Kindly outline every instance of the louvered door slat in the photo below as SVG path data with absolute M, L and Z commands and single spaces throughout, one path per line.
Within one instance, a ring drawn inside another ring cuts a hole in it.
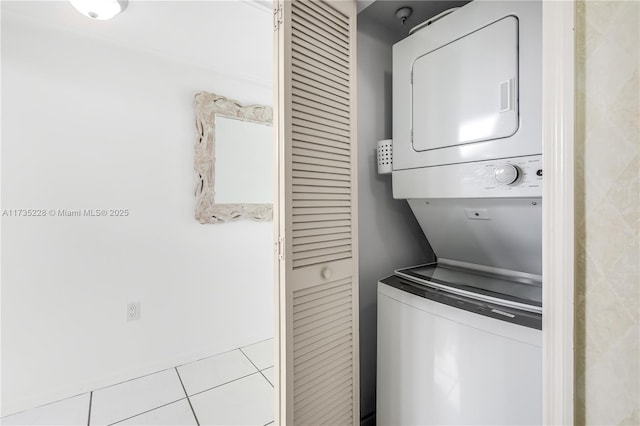
M 337 249 L 341 247 L 350 246 L 350 238 L 346 238 L 346 239 L 326 241 L 322 242 L 305 244 L 297 244 L 294 253 L 302 253 L 311 252 L 318 249 L 324 249 L 335 248 Z M 307 256 L 301 256 L 300 258 L 309 257 Z M 330 251 L 330 253 L 336 252 L 335 249 L 334 251 Z
M 351 231 L 351 224 L 350 220 L 342 220 L 338 221 L 328 221 L 318 222 L 302 223 L 298 222 L 293 224 L 293 231 L 302 230 L 321 230 L 329 228 L 348 227 Z
M 310 408 L 302 415 L 300 415 L 300 424 L 309 425 L 331 425 L 344 424 L 342 423 L 329 423 L 330 419 L 333 419 L 337 414 L 341 419 L 345 415 L 337 413 L 344 413 L 350 411 L 352 403 L 351 399 L 346 392 L 349 392 L 350 388 L 343 386 L 336 389 L 332 396 L 328 396 L 325 400 L 335 401 L 331 410 L 314 409 Z
M 347 232 L 345 233 L 327 234 L 316 235 L 314 236 L 300 237 L 296 238 L 294 235 L 294 244 L 306 244 L 317 243 L 327 241 L 341 240 L 350 238 L 351 234 Z
M 330 201 L 337 200 L 350 200 L 349 194 L 333 194 L 311 193 L 293 193 L 293 201 L 300 200 L 326 200 Z
M 302 402 L 299 414 L 296 418 L 296 424 L 305 425 L 319 425 L 320 419 L 330 417 L 333 412 L 335 412 L 336 406 L 340 407 L 346 405 L 350 405 L 350 400 L 349 396 L 352 391 L 352 386 L 348 383 L 344 383 L 332 391 L 330 390 L 324 394 Z
M 348 136 L 338 135 L 334 133 L 316 129 L 314 128 L 307 128 L 303 126 L 298 125 L 295 129 L 294 133 L 312 136 L 329 141 L 341 142 L 343 145 L 339 147 L 351 151 L 351 147 L 350 142 Z
M 335 107 L 335 108 L 347 111 L 349 107 L 348 102 L 342 97 L 331 94 L 320 92 L 314 87 L 298 80 L 293 80 L 292 91 L 293 95 L 301 99 L 306 99 L 323 104 Z
M 318 208 L 322 209 L 327 208 L 333 209 L 336 208 L 340 208 L 344 210 L 338 211 L 334 211 L 331 213 L 347 213 L 351 211 L 351 200 L 337 200 L 332 199 L 314 200 L 305 199 L 303 200 L 294 200 L 293 202 L 294 214 L 304 214 L 304 211 L 299 209 L 305 209 Z M 328 211 L 324 210 L 325 214 Z M 300 243 L 304 244 L 301 240 Z
M 315 308 L 319 305 L 330 306 L 335 301 L 340 301 L 344 296 L 350 297 L 352 291 L 348 288 L 342 287 L 336 287 L 342 291 L 328 293 L 321 296 L 317 298 L 313 298 L 307 301 L 296 301 L 294 308 L 294 314 L 302 313 Z
M 340 155 L 348 158 L 348 146 L 341 142 L 319 138 L 301 133 L 299 133 L 293 136 L 293 147 L 298 148 L 307 149 L 315 151 L 330 153 Z M 347 173 L 349 172 L 342 171 L 342 173 Z
M 326 126 L 316 120 L 312 117 L 301 117 L 302 114 L 297 113 L 293 115 L 292 121 L 294 125 L 299 126 L 299 131 L 310 131 L 320 135 L 329 139 L 335 139 L 339 140 L 339 137 L 344 137 L 348 136 L 348 131 L 339 127 L 339 123 L 335 123 L 335 126 Z
M 333 22 L 322 19 L 317 19 L 318 17 L 317 13 L 310 8 L 300 7 L 293 11 L 293 22 L 299 21 L 317 33 L 323 34 L 334 43 L 340 46 L 345 53 L 348 54 L 349 48 L 349 44 L 345 40 L 345 30 L 331 24 Z
M 312 103 L 315 107 L 320 109 L 324 109 L 335 114 L 345 113 L 344 106 L 338 103 L 324 97 L 318 95 L 314 93 L 309 93 L 303 90 L 294 89 L 294 95 L 302 102 L 308 104 Z M 344 149 L 349 149 L 349 146 L 342 148 Z M 348 140 L 343 141 L 348 145 Z
M 315 380 L 319 377 L 326 376 L 327 371 L 337 371 L 341 370 L 352 363 L 351 351 L 347 348 L 341 352 L 335 353 L 334 356 L 326 358 L 320 362 L 317 362 L 313 364 L 306 364 L 294 369 L 295 377 L 294 386 L 311 381 Z
M 319 186 L 325 187 L 329 187 L 350 188 L 350 182 L 346 182 L 337 180 L 332 180 L 316 178 L 297 178 L 293 177 L 293 185 Z
M 339 80 L 332 76 L 327 77 L 319 73 L 315 73 L 306 63 L 302 62 L 294 61 L 298 66 L 298 70 L 294 77 L 303 77 L 312 84 L 322 88 L 315 91 L 318 93 L 329 93 L 334 95 L 339 98 L 344 98 L 346 92 L 346 88 Z
M 351 341 L 349 336 L 343 336 L 343 337 L 333 340 L 315 348 L 305 348 L 295 355 L 294 365 L 299 365 L 314 359 L 322 359 L 322 358 L 340 350 L 345 347 L 349 347 Z
M 293 238 L 304 237 L 316 236 L 321 235 L 327 235 L 340 234 L 345 233 L 349 235 L 351 228 L 347 226 L 333 226 L 331 227 L 323 227 L 308 229 L 301 229 L 293 231 Z
M 284 241 L 284 251 L 278 263 L 280 285 L 278 290 L 279 342 L 280 354 L 276 363 L 278 398 L 277 422 L 290 425 L 359 424 L 357 208 L 355 77 L 356 6 L 354 0 L 277 0 L 283 12 L 275 11 L 281 25 L 276 25 L 278 64 L 278 91 L 276 112 L 279 156 L 279 175 L 277 220 L 279 241 Z
M 318 115 L 309 114 L 294 108 L 292 115 L 294 123 L 298 123 L 300 126 L 325 132 L 331 135 L 337 135 L 348 136 L 349 130 L 349 126 Z
M 327 371 L 332 371 L 345 362 L 353 362 L 351 347 L 347 344 L 345 344 L 338 350 L 333 350 L 315 358 L 295 365 L 293 370 L 296 378 L 295 384 L 302 383 L 314 377 L 316 372 L 323 371 L 326 376 Z
M 305 179 L 326 180 L 345 182 L 350 182 L 350 177 L 342 174 L 335 174 L 320 172 L 311 172 L 299 170 L 294 169 L 292 175 L 295 178 Z M 339 185 L 342 186 L 350 186 L 348 185 Z
M 293 333 L 294 337 L 298 336 L 298 335 L 312 331 L 315 332 L 315 329 L 320 329 L 321 331 L 325 327 L 333 327 L 338 325 L 343 322 L 350 323 L 350 312 L 346 311 L 336 317 L 330 316 L 320 319 L 316 319 L 313 323 L 304 325 L 299 325 L 295 327 Z
M 351 384 L 348 377 L 353 367 L 349 364 L 340 369 L 335 369 L 323 376 L 316 376 L 313 380 L 309 378 L 303 385 L 296 385 L 296 395 L 293 400 L 300 403 L 301 408 L 305 406 L 307 402 L 324 397 L 328 399 L 333 392 L 334 395 L 342 390 L 346 390 Z
M 313 367 L 307 368 L 303 371 L 299 371 L 294 382 L 294 386 L 298 386 L 300 383 L 304 384 L 310 382 L 326 377 L 327 371 L 341 371 L 348 367 L 352 367 L 350 358 L 345 358 L 329 364 L 318 365 Z
M 305 148 L 292 147 L 292 152 L 294 155 L 292 166 L 295 166 L 297 163 L 302 164 L 315 164 L 317 163 L 310 163 L 311 159 L 316 159 L 331 160 L 331 162 L 316 164 L 320 166 L 328 166 L 346 169 L 348 172 L 350 169 L 350 157 L 342 154 L 332 153 L 320 150 L 320 148 L 314 150 Z
M 304 113 L 309 116 L 318 117 L 327 120 L 332 123 L 338 123 L 342 124 L 341 128 L 345 128 L 348 129 L 350 124 L 348 119 L 344 117 L 344 113 L 339 110 L 333 110 L 327 107 L 323 107 L 316 105 L 312 102 L 310 102 L 305 99 L 301 99 L 301 102 L 297 102 L 293 103 L 293 111 Z
M 319 331 L 313 335 L 309 334 L 302 337 L 294 338 L 294 343 L 299 350 L 305 349 L 308 347 L 321 347 L 326 343 L 327 339 L 338 339 L 351 334 L 352 323 L 349 320 L 348 322 L 344 322 L 335 327 L 323 331 Z M 346 297 L 352 297 L 349 293 Z
M 292 41 L 292 51 L 302 52 L 308 55 L 316 57 L 337 70 L 348 70 L 348 63 L 344 59 L 332 55 L 328 52 L 318 49 L 311 43 L 305 39 L 297 38 Z
M 352 208 L 348 207 L 333 207 L 325 205 L 321 207 L 312 207 L 294 208 L 293 210 L 294 216 L 307 215 L 313 215 L 315 216 L 319 214 L 349 214 Z
M 329 415 L 323 418 L 319 418 L 314 424 L 321 425 L 341 425 L 349 422 L 349 420 L 353 415 L 351 404 L 349 402 L 345 402 L 344 407 L 335 411 Z
M 335 101 L 349 105 L 349 100 L 345 93 L 330 86 L 326 86 L 317 80 L 299 72 L 292 72 L 293 87 L 299 87 L 305 90 L 309 90 L 319 95 Z
M 323 303 L 327 300 L 326 298 L 330 297 L 334 298 L 338 296 L 350 296 L 350 290 L 348 286 L 338 285 L 337 286 L 325 288 L 325 289 L 302 296 L 296 298 L 296 306 L 294 310 L 297 313 L 302 312 L 302 306 L 306 304 L 312 304 L 309 306 L 314 306 L 314 304 Z M 293 328 L 298 331 L 296 324 Z M 296 330 L 294 335 L 299 334 Z M 309 332 L 313 334 L 313 331 Z
M 333 58 L 337 58 L 347 63 L 348 63 L 348 51 L 335 43 L 324 34 L 319 33 L 305 26 L 294 16 L 292 20 L 292 28 L 297 34 L 297 40 L 302 40 L 312 45 L 317 49 L 320 49 Z
M 292 57 L 296 65 L 303 63 L 305 63 L 312 67 L 312 72 L 316 72 L 320 71 L 326 74 L 331 78 L 336 79 L 344 85 L 348 87 L 348 81 L 344 79 L 344 71 L 337 68 L 340 66 L 334 63 L 329 63 L 320 56 L 313 52 L 303 51 L 300 49 L 294 49 Z M 346 105 L 342 105 L 339 109 L 344 109 L 348 114 L 348 109 L 345 109 Z M 324 104 L 324 100 L 320 102 Z
M 343 79 L 335 69 L 324 63 L 299 53 L 293 56 L 293 63 L 301 70 L 306 71 L 306 75 L 309 77 L 319 81 L 327 81 L 331 82 L 332 87 L 340 89 L 347 93 L 348 89 L 348 82 Z M 323 78 L 325 80 L 317 80 L 318 76 Z
M 306 13 L 310 20 L 314 20 L 318 22 L 331 28 L 334 34 L 339 38 L 347 38 L 349 35 L 349 30 L 348 26 L 334 20 L 326 19 L 326 16 L 322 13 L 316 8 L 311 4 L 302 2 L 304 3 L 300 3 L 296 12 L 301 13 Z
M 334 119 L 338 122 L 345 124 L 349 124 L 348 120 L 344 119 L 344 111 L 339 108 L 301 97 L 299 98 L 299 102 L 295 103 L 296 109 L 300 109 L 306 112 L 319 114 L 323 114 L 324 118 Z M 348 147 L 343 148 L 348 150 Z
M 327 27 L 320 24 L 304 16 L 304 12 L 300 11 L 297 11 L 292 14 L 292 28 L 298 32 L 302 36 L 303 34 L 310 37 L 316 42 L 323 46 L 335 56 L 341 56 L 344 60 L 348 60 L 349 49 L 342 39 Z
M 309 8 L 315 10 L 326 20 L 331 20 L 334 24 L 339 25 L 344 29 L 343 36 L 348 37 L 353 31 L 353 26 L 349 19 L 343 14 L 337 11 L 325 2 L 319 1 L 301 1 L 299 8 Z M 334 18 L 332 20 L 328 17 Z
M 347 250 L 347 251 L 321 256 L 312 257 L 303 259 L 295 260 L 292 261 L 293 267 L 294 269 L 323 263 L 327 263 L 340 260 L 352 258 L 352 250 Z
M 340 246 L 318 249 L 304 251 L 294 252 L 293 255 L 293 260 L 305 260 L 325 256 L 342 254 L 351 252 L 351 244 L 340 245 Z
M 343 373 L 351 370 L 351 366 L 340 371 L 335 371 L 329 372 L 325 378 L 313 382 L 305 383 L 305 385 L 296 387 L 296 394 L 293 400 L 298 403 L 300 408 L 304 408 L 314 401 L 333 398 L 337 396 L 342 392 L 346 391 L 351 385 L 348 375 Z M 305 418 L 301 415 L 300 421 L 305 423 Z M 312 410 L 308 409 L 308 415 L 312 415 Z
M 314 200 L 304 199 L 306 200 L 298 200 L 294 199 L 292 203 L 293 208 L 314 207 L 351 207 L 351 203 L 350 200 L 340 200 L 336 199 L 334 200 L 330 199 Z
M 309 314 L 305 316 L 299 316 L 296 323 L 296 327 L 301 326 L 308 326 L 318 324 L 324 320 L 334 315 L 337 316 L 341 316 L 346 313 L 352 314 L 348 303 L 343 303 L 345 304 L 335 306 L 335 307 L 326 309 L 326 310 Z
M 318 186 L 314 186 L 294 185 L 293 190 L 294 193 L 299 193 L 303 194 L 314 193 L 328 194 L 333 196 L 335 194 L 350 194 L 351 190 L 348 188 L 335 188 Z
M 299 50 L 303 51 L 312 51 L 321 57 L 329 64 L 335 64 L 336 68 L 343 67 L 348 67 L 348 62 L 342 57 L 334 55 L 327 51 L 325 47 L 320 44 L 310 37 L 306 36 L 297 38 L 293 41 L 294 45 L 298 45 Z
M 327 214 L 305 215 L 299 215 L 293 217 L 293 223 L 307 223 L 322 222 L 333 221 L 350 220 L 350 214 L 336 214 Z

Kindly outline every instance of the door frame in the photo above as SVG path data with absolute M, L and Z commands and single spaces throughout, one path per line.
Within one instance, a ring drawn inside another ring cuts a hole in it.
M 574 191 L 574 173 L 575 33 L 575 0 L 543 0 L 542 15 L 542 67 L 543 81 L 542 85 L 543 182 L 543 333 L 543 425 L 573 425 L 574 411 Z
M 575 34 L 575 0 L 543 0 L 542 25 L 543 29 L 542 68 L 543 77 L 542 100 L 543 167 L 544 171 L 542 212 L 543 216 L 543 339 L 543 425 L 573 425 L 574 412 L 574 186 Z M 275 337 L 277 342 L 280 317 L 276 315 Z M 279 292 L 277 287 L 275 296 L 276 310 L 280 303 Z M 279 392 L 280 380 L 276 380 L 275 392 Z M 276 360 L 280 355 L 280 347 L 276 346 Z M 278 216 L 275 210 L 274 224 L 278 224 Z M 276 278 L 279 271 L 276 266 Z

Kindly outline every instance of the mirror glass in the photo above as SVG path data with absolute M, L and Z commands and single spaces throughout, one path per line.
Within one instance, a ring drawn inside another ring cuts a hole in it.
M 261 123 L 242 121 L 238 119 L 217 115 L 215 119 L 215 159 L 214 198 L 216 203 L 225 204 L 256 203 L 273 203 L 273 135 L 272 126 L 267 123 Z

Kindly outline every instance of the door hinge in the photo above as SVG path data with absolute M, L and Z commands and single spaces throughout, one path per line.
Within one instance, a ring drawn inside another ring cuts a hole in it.
M 280 28 L 280 26 L 282 23 L 282 6 L 283 5 L 279 4 L 276 9 L 273 10 L 273 30 L 276 31 Z
M 279 259 L 282 260 L 284 259 L 283 246 L 283 244 L 284 242 L 282 237 L 280 237 L 275 243 L 275 250 L 274 250 Z

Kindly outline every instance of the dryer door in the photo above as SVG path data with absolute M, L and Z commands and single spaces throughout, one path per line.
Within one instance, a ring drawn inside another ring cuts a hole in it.
M 412 69 L 412 144 L 415 151 L 424 151 L 512 136 L 518 128 L 518 19 L 512 15 L 502 19 L 415 59 Z
M 393 165 L 394 179 L 399 171 L 482 161 L 539 155 L 541 151 L 541 1 L 473 1 L 451 14 L 401 40 L 393 46 Z M 396 193 L 398 187 L 394 182 L 394 197 Z

